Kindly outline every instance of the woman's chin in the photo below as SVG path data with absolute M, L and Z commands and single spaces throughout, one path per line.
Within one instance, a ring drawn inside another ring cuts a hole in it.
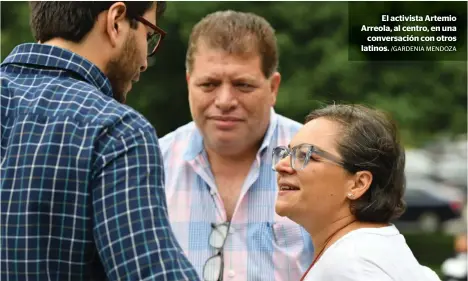
M 284 217 L 288 217 L 291 211 L 291 205 L 286 202 L 281 202 L 280 200 L 276 202 L 275 206 L 275 210 L 278 215 Z

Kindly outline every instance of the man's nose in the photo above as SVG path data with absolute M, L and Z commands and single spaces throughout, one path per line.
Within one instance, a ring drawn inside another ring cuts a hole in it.
M 227 111 L 231 110 L 237 106 L 238 104 L 237 97 L 235 96 L 234 89 L 229 85 L 227 85 L 223 84 L 219 89 L 216 96 L 215 103 L 216 107 L 223 111 Z
M 143 61 L 143 63 L 140 67 L 140 72 L 143 72 L 147 70 L 148 66 L 148 60 L 146 57 Z

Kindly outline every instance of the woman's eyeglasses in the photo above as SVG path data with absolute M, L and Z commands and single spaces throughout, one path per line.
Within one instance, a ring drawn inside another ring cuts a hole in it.
M 272 156 L 272 169 L 276 171 L 276 167 L 277 163 L 288 156 L 290 156 L 290 165 L 294 170 L 299 171 L 304 169 L 314 155 L 321 157 L 328 160 L 333 163 L 340 166 L 353 173 L 356 172 L 355 166 L 344 162 L 336 156 L 317 147 L 313 145 L 309 144 L 301 144 L 291 148 L 284 146 L 279 146 L 273 149 Z

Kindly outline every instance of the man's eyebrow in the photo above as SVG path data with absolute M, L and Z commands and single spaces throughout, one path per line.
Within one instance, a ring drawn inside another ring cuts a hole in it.
M 248 80 L 255 81 L 256 79 L 257 78 L 249 75 L 239 75 L 241 76 L 233 77 L 233 80 Z
M 206 75 L 198 77 L 194 80 L 197 81 L 204 81 L 208 80 L 212 81 L 215 80 L 219 80 L 219 78 L 218 78 L 214 75 Z
M 250 76 L 241 76 L 231 79 L 235 82 L 246 82 L 252 84 L 257 84 L 259 83 L 257 78 Z

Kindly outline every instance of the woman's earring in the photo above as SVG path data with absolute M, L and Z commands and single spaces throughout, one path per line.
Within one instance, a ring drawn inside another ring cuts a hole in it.
M 353 199 L 354 198 L 354 194 L 350 192 L 350 193 L 347 194 L 348 198 Z

